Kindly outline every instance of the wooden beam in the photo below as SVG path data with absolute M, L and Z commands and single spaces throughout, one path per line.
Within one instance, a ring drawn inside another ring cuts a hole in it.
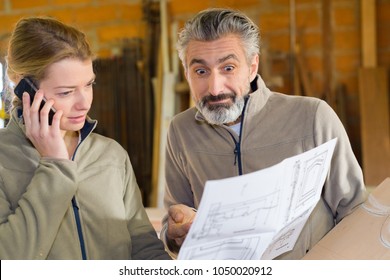
M 362 43 L 362 67 L 377 67 L 377 62 L 376 29 L 376 7 L 375 0 L 361 0 L 361 14 L 362 22 L 361 26 L 362 34 L 361 39 L 362 37 L 361 45 Z
M 389 87 L 388 80 L 388 69 L 375 67 L 377 68 L 361 68 L 359 72 L 360 109 L 361 115 L 361 127 L 362 149 L 363 168 L 366 185 L 375 186 L 390 175 L 390 132 L 389 109 L 389 104 L 388 91 Z
M 362 0 L 361 3 L 362 23 L 361 21 L 362 39 L 361 43 L 362 49 L 362 67 L 359 71 L 359 89 L 360 111 L 361 130 L 362 146 L 362 162 L 365 181 L 367 185 L 375 186 L 389 176 L 390 172 L 390 131 L 389 108 L 389 94 L 388 73 L 387 69 L 377 67 L 376 25 L 376 5 L 375 0 Z
M 322 3 L 322 35 L 323 33 L 322 45 L 323 53 L 322 51 L 323 61 L 323 71 L 324 81 L 323 79 L 325 101 L 326 100 L 331 107 L 335 108 L 334 84 L 333 75 L 333 38 L 331 22 L 331 5 L 330 0 L 322 0 L 321 5 Z
M 297 69 L 300 80 L 301 84 L 302 82 L 303 91 L 306 96 L 317 97 L 314 93 L 312 89 L 311 83 L 309 78 L 309 74 L 306 66 L 303 60 L 302 53 L 298 44 L 297 44 L 295 53 Z
M 165 154 L 166 140 L 169 124 L 174 115 L 174 108 L 175 98 L 174 94 L 175 78 L 174 74 L 170 70 L 169 48 L 168 21 L 167 0 L 160 0 L 161 37 L 161 57 L 159 61 L 159 71 L 158 84 L 159 102 L 155 105 L 160 107 L 156 111 L 156 121 L 154 130 L 155 134 L 153 157 L 153 191 L 151 196 L 152 206 L 155 207 L 163 207 L 163 198 L 165 186 Z

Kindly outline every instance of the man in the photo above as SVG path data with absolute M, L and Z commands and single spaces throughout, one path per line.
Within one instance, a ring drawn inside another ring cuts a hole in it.
M 166 191 L 164 202 L 169 211 L 163 222 L 162 238 L 173 253 L 178 252 L 193 221 L 207 180 L 225 178 L 253 172 L 276 164 L 286 158 L 299 154 L 337 137 L 338 141 L 332 160 L 329 174 L 323 188 L 321 199 L 308 220 L 293 250 L 278 257 L 284 259 L 300 259 L 339 221 L 364 200 L 366 195 L 361 169 L 352 151 L 348 137 L 339 119 L 332 109 L 323 100 L 307 97 L 291 96 L 273 92 L 268 89 L 258 74 L 259 54 L 259 31 L 257 26 L 245 15 L 237 11 L 226 9 L 207 9 L 188 21 L 180 34 L 178 42 L 178 50 L 196 107 L 179 114 L 172 120 L 168 133 L 166 161 Z M 264 187 L 259 182 L 259 188 Z

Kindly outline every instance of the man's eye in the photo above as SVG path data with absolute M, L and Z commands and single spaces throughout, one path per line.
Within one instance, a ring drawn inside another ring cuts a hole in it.
M 204 75 L 206 72 L 206 70 L 202 69 L 198 69 L 194 71 L 199 75 Z
M 226 66 L 225 65 L 224 70 L 229 72 L 234 70 L 234 66 L 228 65 L 230 66 Z

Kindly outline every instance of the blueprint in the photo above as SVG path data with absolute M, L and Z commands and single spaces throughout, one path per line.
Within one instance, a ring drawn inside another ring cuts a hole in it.
M 292 250 L 299 235 L 307 220 L 320 198 L 322 189 L 326 178 L 337 139 L 333 139 L 313 149 L 293 157 L 288 158 L 274 166 L 245 175 L 218 180 L 207 181 L 203 195 L 194 221 L 179 253 L 178 258 L 184 260 L 207 259 L 229 260 L 272 259 L 285 252 Z

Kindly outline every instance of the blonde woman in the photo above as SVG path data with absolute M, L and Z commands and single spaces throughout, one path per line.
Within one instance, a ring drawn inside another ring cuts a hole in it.
M 7 76 L 16 85 L 26 76 L 39 88 L 33 100 L 25 92 L 21 100 L 15 96 L 9 124 L 0 133 L 0 259 L 170 259 L 148 219 L 142 203 L 139 188 L 127 153 L 117 142 L 92 132 L 98 123 L 87 116 L 92 104 L 95 77 L 92 64 L 93 56 L 83 33 L 54 19 L 44 18 L 27 18 L 19 21 L 10 39 L 7 57 Z M 47 117 L 52 107 L 56 111 L 50 126 Z M 47 99 L 45 105 L 40 109 L 43 98 Z

